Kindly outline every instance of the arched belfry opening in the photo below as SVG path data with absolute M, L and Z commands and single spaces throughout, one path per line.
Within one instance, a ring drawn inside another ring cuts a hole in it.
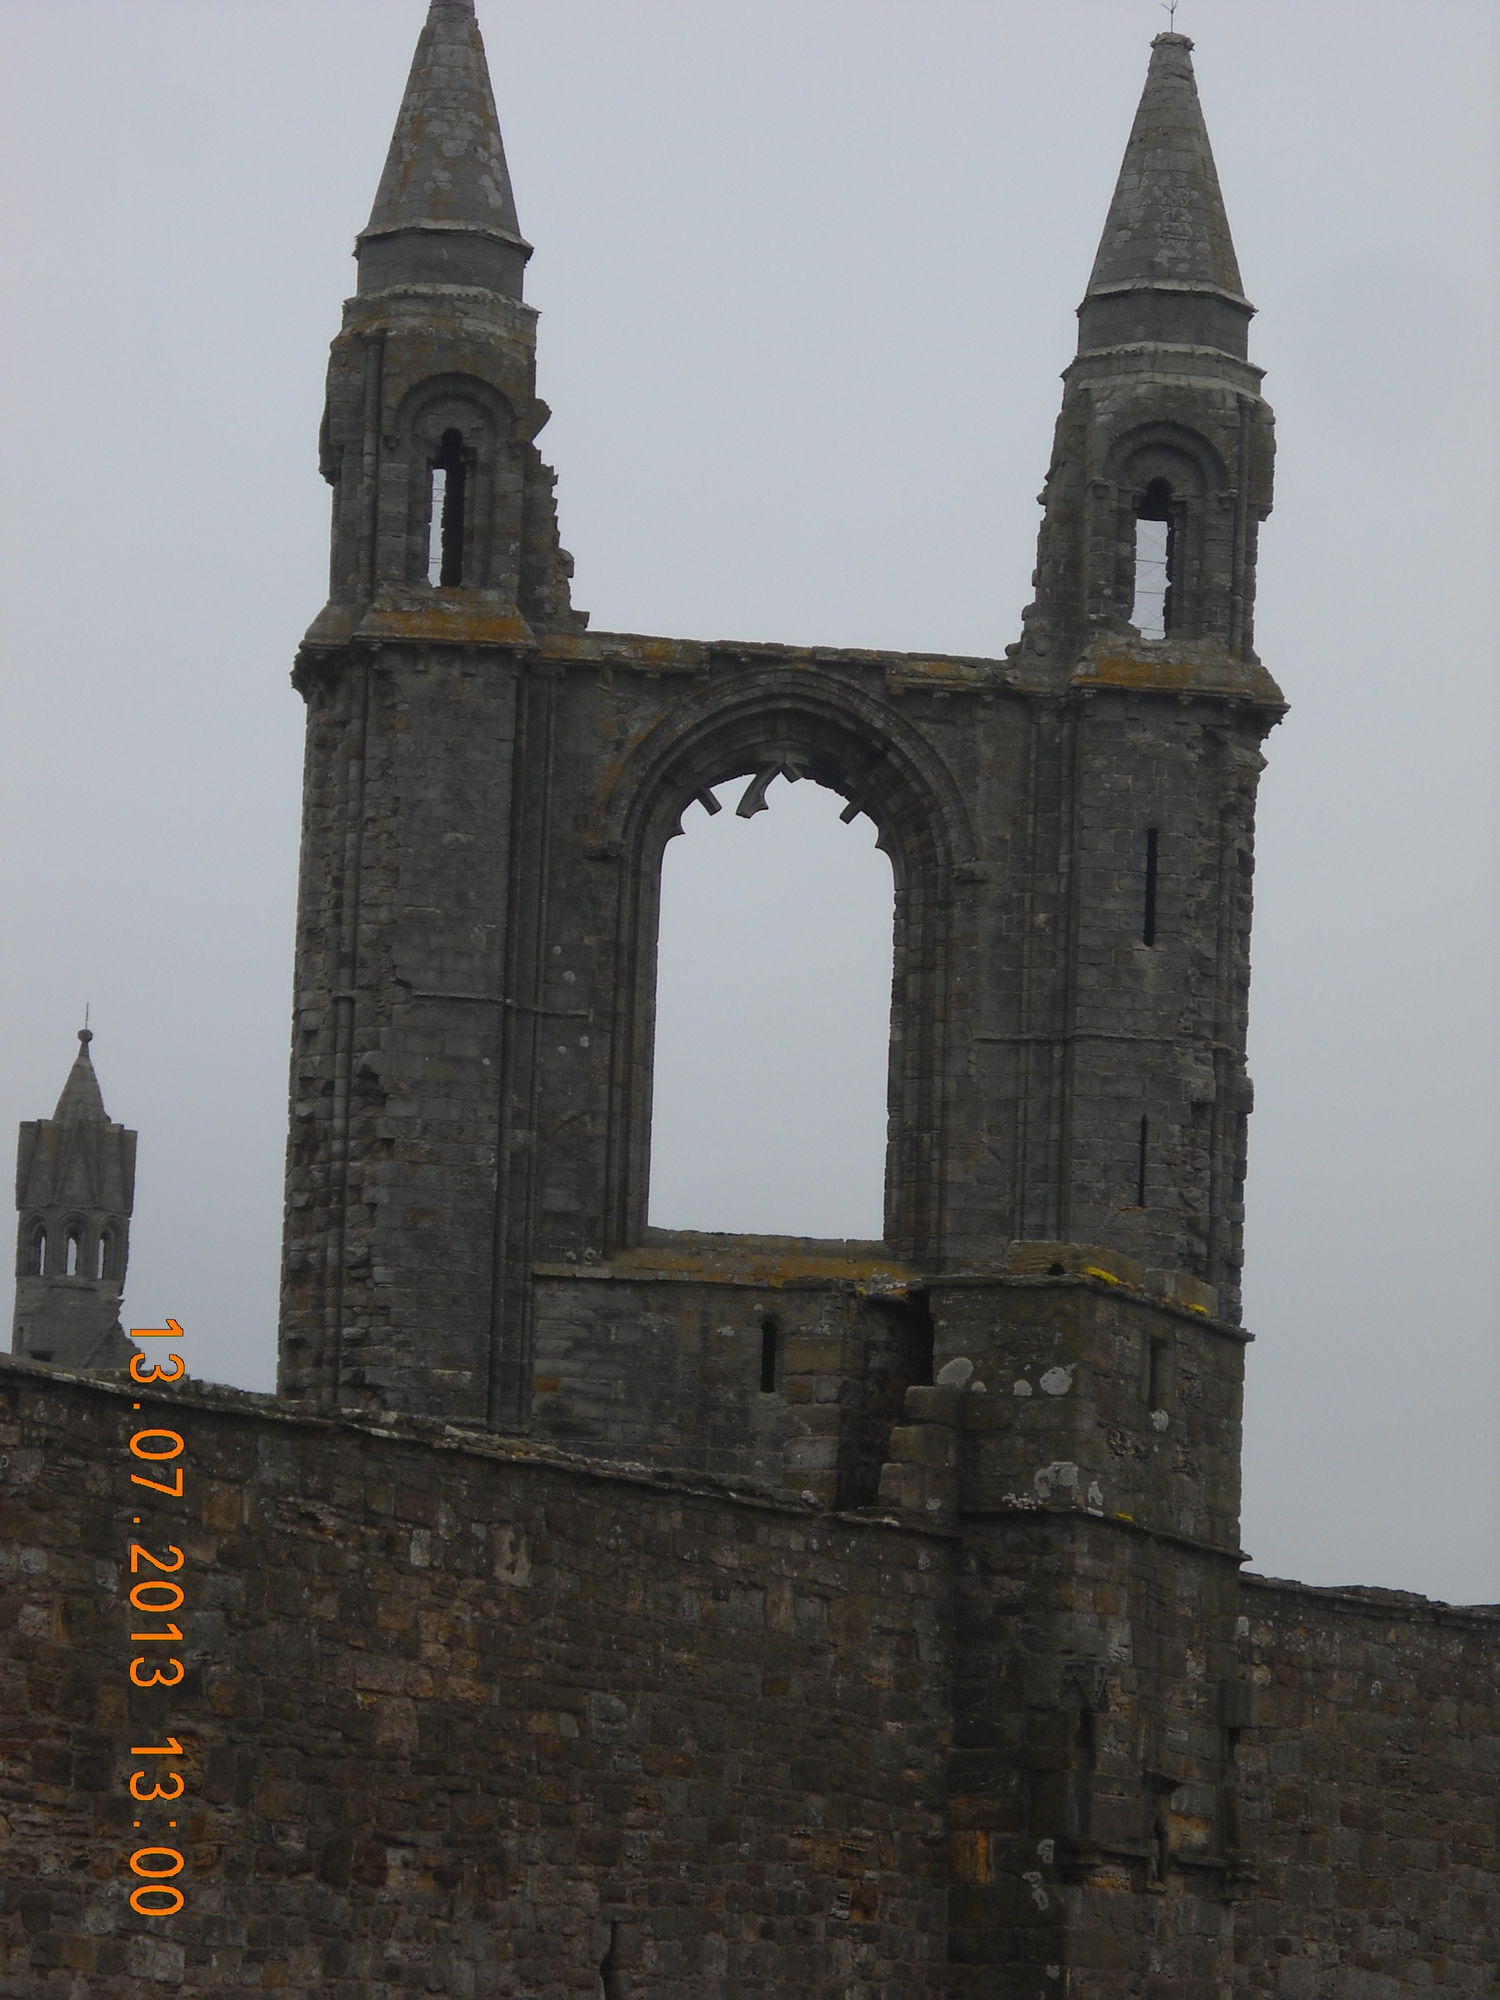
M 1099 609 L 1121 617 L 1146 643 L 1224 641 L 1243 628 L 1243 601 L 1236 612 L 1234 595 L 1241 596 L 1250 525 L 1244 500 L 1232 491 L 1226 455 L 1208 438 L 1182 422 L 1160 420 L 1128 427 L 1104 454 L 1104 470 L 1115 527 Z
M 439 588 L 459 588 L 465 583 L 465 532 L 467 460 L 462 433 L 452 426 L 443 433 L 431 470 L 428 563 L 428 582 Z
M 1176 536 L 1172 489 L 1166 479 L 1157 477 L 1148 484 L 1136 510 L 1134 557 L 1134 599 L 1131 617 L 1144 640 L 1165 640 L 1173 631 Z
M 658 929 L 648 1222 L 656 1227 L 866 1240 L 883 1236 L 888 1105 L 894 883 L 873 822 L 836 792 L 785 771 L 737 778 L 700 794 L 682 815 L 682 834 L 664 847 Z

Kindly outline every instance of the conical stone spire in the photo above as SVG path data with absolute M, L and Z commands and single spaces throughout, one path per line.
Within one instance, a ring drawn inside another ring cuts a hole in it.
M 471 0 L 433 0 L 420 37 L 369 224 L 358 240 L 361 293 L 396 285 L 440 283 L 477 286 L 519 299 L 529 246 L 521 236 L 486 57 Z
M 93 1038 L 91 1031 L 86 1028 L 78 1033 L 80 1049 L 67 1079 L 53 1115 L 53 1123 L 60 1126 L 81 1123 L 109 1124 L 108 1116 L 102 1101 L 102 1095 L 89 1053 L 89 1045 Z
M 1145 340 L 1219 347 L 1243 357 L 1251 307 L 1242 294 L 1240 274 L 1191 62 L 1192 41 L 1184 35 L 1168 32 L 1155 38 L 1147 77 L 1080 314 L 1080 351 Z

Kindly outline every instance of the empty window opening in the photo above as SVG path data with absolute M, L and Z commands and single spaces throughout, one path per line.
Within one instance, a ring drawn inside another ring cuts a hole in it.
M 1137 1172 L 1136 1206 L 1143 1209 L 1147 1206 L 1146 1196 L 1149 1141 L 1149 1120 L 1143 1116 L 1140 1121 Z
M 1147 834 L 1144 910 L 1142 936 L 1146 946 L 1155 946 L 1157 925 L 1158 837 L 1158 830 L 1152 827 Z
M 45 1230 L 39 1230 L 33 1240 L 28 1269 L 28 1275 L 44 1276 L 46 1272 L 47 1244 L 47 1236 Z
M 892 1457 L 892 1432 L 909 1421 L 904 1407 L 910 1386 L 933 1384 L 935 1356 L 935 1326 L 927 1293 L 913 1292 L 905 1299 L 872 1301 L 862 1309 L 863 1397 L 855 1422 L 855 1460 L 848 1472 L 847 1502 L 854 1505 L 872 1504 L 878 1499 L 882 1468 Z
M 649 1219 L 657 1227 L 879 1241 L 883 1233 L 894 905 L 892 872 L 869 817 L 841 821 L 842 797 L 814 783 L 746 774 L 713 789 L 715 805 L 737 807 L 748 789 L 759 793 L 748 816 L 691 802 L 664 853 L 659 924 Z
M 429 528 L 428 579 L 433 587 L 454 588 L 463 584 L 466 473 L 462 435 L 454 428 L 445 433 L 431 471 L 431 498 Z
M 761 1329 L 760 1391 L 767 1394 L 774 1393 L 778 1385 L 778 1371 L 780 1346 L 778 1322 L 773 1318 L 765 1318 Z
M 1149 1355 L 1146 1400 L 1149 1408 L 1154 1409 L 1162 1407 L 1165 1390 L 1166 1366 L 1166 1346 L 1163 1340 L 1151 1340 L 1148 1344 Z
M 108 1245 L 106 1238 L 101 1236 L 97 1245 L 95 1277 L 100 1280 L 106 1278 Z
M 1146 641 L 1160 641 L 1172 630 L 1172 597 L 1175 531 L 1171 510 L 1171 492 L 1165 480 L 1152 481 L 1138 508 L 1135 526 L 1134 599 L 1131 620 Z
M 70 1277 L 79 1275 L 81 1242 L 80 1233 L 76 1231 L 70 1231 L 67 1240 L 65 1274 Z

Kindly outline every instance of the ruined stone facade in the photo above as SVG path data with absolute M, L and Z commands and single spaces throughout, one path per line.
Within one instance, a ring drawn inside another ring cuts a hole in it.
M 334 495 L 332 591 L 296 662 L 308 719 L 279 1398 L 109 1387 L 16 1364 L 2 1378 L 12 1822 L 26 1842 L 0 1921 L 12 1991 L 123 1995 L 259 1987 L 361 2000 L 398 1994 L 856 2000 L 1219 2000 L 1232 1990 L 1347 2000 L 1492 1987 L 1497 1923 L 1497 1615 L 1243 1578 L 1239 1540 L 1241 1240 L 1253 807 L 1263 741 L 1285 706 L 1252 646 L 1257 532 L 1271 505 L 1272 426 L 1184 36 L 1160 35 L 1085 301 L 1045 490 L 1034 605 L 1000 661 L 594 634 L 573 608 L 540 433 L 522 239 L 470 0 L 433 0 L 331 365 L 322 454 Z M 827 785 L 876 822 L 897 882 L 885 1230 L 878 1244 L 696 1235 L 646 1226 L 660 857 L 690 800 L 739 777 L 748 814 L 777 774 Z M 129 1912 L 127 1747 L 168 1728 L 184 1743 L 189 1903 L 168 1921 Z M 186 1555 L 185 1677 L 169 1697 L 130 1687 L 122 1558 L 130 1509 Z M 185 1496 L 140 1500 L 123 1441 L 148 1419 L 184 1435 Z
M 137 1134 L 108 1118 L 90 1056 L 91 1030 L 79 1031 L 80 1049 L 51 1119 L 24 1122 L 19 1129 L 16 1187 L 17 1227 L 16 1286 L 11 1353 L 70 1369 L 123 1370 L 136 1350 L 119 1325 L 133 1205 Z

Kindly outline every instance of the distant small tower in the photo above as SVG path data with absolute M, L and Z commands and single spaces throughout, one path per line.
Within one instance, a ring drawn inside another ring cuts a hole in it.
M 12 1354 L 72 1369 L 122 1371 L 137 1350 L 124 1334 L 119 1322 L 133 1199 L 137 1134 L 108 1119 L 89 1053 L 92 1033 L 86 1028 L 79 1032 L 80 1048 L 51 1120 L 22 1122 L 19 1129 L 16 1199 L 19 1215 L 16 1295 Z

